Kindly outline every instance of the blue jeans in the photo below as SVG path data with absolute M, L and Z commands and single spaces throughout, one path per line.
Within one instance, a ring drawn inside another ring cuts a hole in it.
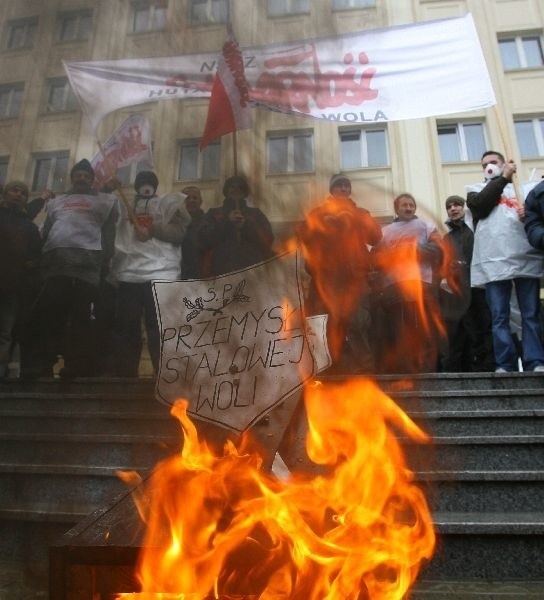
M 492 317 L 492 330 L 495 359 L 497 367 L 510 371 L 517 371 L 517 354 L 510 327 L 510 300 L 512 287 L 514 283 L 522 321 L 522 359 L 525 370 L 532 370 L 539 365 L 544 365 L 544 349 L 542 341 L 542 334 L 539 319 L 540 302 L 539 298 L 540 280 L 535 278 L 516 278 L 512 280 L 497 281 L 486 284 L 486 297 Z

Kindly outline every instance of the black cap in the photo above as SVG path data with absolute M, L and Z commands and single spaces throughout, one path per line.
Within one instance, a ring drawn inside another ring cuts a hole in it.
M 136 176 L 134 184 L 134 189 L 137 191 L 144 185 L 148 184 L 152 186 L 155 193 L 158 186 L 159 181 L 155 173 L 151 171 L 140 171 Z
M 95 174 L 94 170 L 90 162 L 86 159 L 82 159 L 72 167 L 70 174 L 71 176 L 77 171 L 86 171 L 90 173 L 94 180 Z
M 451 205 L 455 204 L 457 205 L 464 206 L 465 202 L 464 198 L 458 195 L 451 195 L 446 199 L 445 204 L 446 209 L 448 209 Z
M 340 173 L 337 173 L 332 175 L 329 182 L 329 191 L 332 191 L 333 187 L 334 187 L 340 183 L 346 181 L 351 187 L 351 182 L 349 178 L 349 177 L 344 174 Z

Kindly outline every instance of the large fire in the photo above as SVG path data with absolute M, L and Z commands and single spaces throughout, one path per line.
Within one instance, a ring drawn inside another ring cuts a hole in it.
M 320 475 L 291 474 L 286 482 L 262 470 L 260 456 L 228 442 L 220 455 L 211 451 L 187 416 L 185 401 L 181 401 L 171 410 L 181 423 L 184 439 L 182 452 L 158 465 L 146 484 L 138 505 L 147 527 L 137 572 L 144 598 L 194 598 L 253 597 L 262 599 L 339 600 L 361 599 L 390 600 L 403 598 L 415 580 L 424 561 L 431 558 L 436 541 L 431 518 L 423 492 L 414 484 L 412 472 L 408 469 L 397 436 L 404 436 L 418 442 L 428 442 L 428 437 L 375 383 L 366 379 L 354 379 L 341 384 L 311 384 L 304 393 L 308 420 L 307 453 L 312 462 L 323 467 Z

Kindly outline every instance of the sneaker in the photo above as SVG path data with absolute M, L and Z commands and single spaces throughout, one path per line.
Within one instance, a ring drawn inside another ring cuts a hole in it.
M 495 373 L 504 373 L 509 372 L 505 369 L 500 367 L 495 369 Z
M 544 365 L 539 365 L 534 368 L 533 372 L 544 372 Z

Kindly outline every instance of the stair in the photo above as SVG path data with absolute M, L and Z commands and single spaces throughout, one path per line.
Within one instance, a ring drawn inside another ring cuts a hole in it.
M 491 598 L 513 590 L 511 597 L 534 597 L 544 597 L 544 486 L 544 375 L 535 373 L 507 374 L 436 374 L 416 376 L 411 383 L 394 376 L 381 376 L 378 383 L 434 437 L 432 446 L 420 446 L 403 439 L 409 463 L 426 492 L 433 512 L 438 536 L 437 550 L 431 563 L 425 567 L 411 598 L 424 599 L 464 597 Z M 115 504 L 116 494 L 128 495 L 116 476 L 116 470 L 135 470 L 142 474 L 179 447 L 179 425 L 170 416 L 167 408 L 154 400 L 151 380 L 77 380 L 66 382 L 51 379 L 30 383 L 0 384 L 0 600 L 19 597 L 3 584 L 2 566 L 25 565 L 24 585 L 47 597 L 47 547 L 70 529 L 69 544 L 75 544 L 76 533 L 83 530 L 81 522 L 99 523 L 107 508 Z M 300 425 L 288 448 L 288 464 L 299 469 L 304 451 L 304 426 Z M 265 424 L 262 435 L 270 435 Z
M 457 581 L 487 583 L 532 582 L 541 593 L 544 589 L 544 447 L 544 377 L 539 373 L 508 373 L 504 374 L 446 374 L 416 377 L 414 390 L 391 393 L 399 404 L 434 437 L 430 455 L 421 446 L 405 445 L 409 462 L 426 494 L 432 510 L 438 535 L 437 549 L 432 561 L 421 573 L 420 591 L 425 588 L 425 581 Z M 488 596 L 480 588 L 479 597 L 499 597 L 490 592 Z M 430 598 L 427 583 L 427 594 L 421 598 Z
M 48 547 L 93 511 L 109 502 L 127 488 L 116 475 L 117 470 L 134 470 L 144 475 L 161 459 L 173 453 L 180 446 L 179 424 L 170 417 L 168 408 L 155 400 L 152 380 L 76 380 L 68 383 L 50 378 L 33 382 L 14 382 L 0 384 L 0 600 L 23 597 L 23 590 L 32 590 L 45 596 L 48 585 Z M 10 577 L 1 577 L 4 572 L 10 572 Z

